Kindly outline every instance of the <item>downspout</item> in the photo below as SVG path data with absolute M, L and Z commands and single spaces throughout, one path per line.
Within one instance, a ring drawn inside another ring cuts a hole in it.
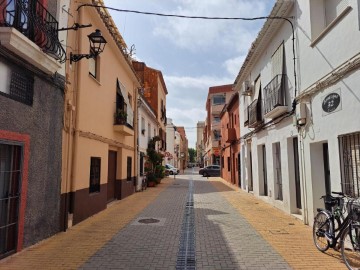
M 138 167 L 138 159 L 139 161 L 138 155 L 139 151 L 138 146 L 138 140 L 137 142 L 138 134 L 138 107 L 137 109 L 138 101 L 138 90 L 136 87 L 135 91 L 135 95 L 134 99 L 133 99 L 135 103 L 134 108 L 135 117 L 134 118 L 134 160 L 134 166 L 135 174 L 134 172 L 135 178 L 135 191 L 137 191 L 138 186 L 139 182 Z
M 71 169 L 70 193 L 75 192 L 76 186 L 75 179 L 75 170 L 77 167 L 78 152 L 79 136 L 79 120 L 80 104 L 81 82 L 81 73 L 82 75 L 81 68 L 82 66 L 80 62 L 73 63 L 74 67 L 74 81 L 75 83 L 73 91 L 74 91 L 75 103 L 75 110 L 74 108 L 75 115 L 75 119 L 73 134 L 72 160 L 71 161 L 72 164 Z M 81 39 L 83 30 L 80 29 L 76 31 L 77 46 L 76 47 L 77 51 L 82 48 L 82 41 Z M 78 23 L 81 24 L 81 15 L 82 11 L 78 9 Z M 73 199 L 71 203 L 74 203 Z

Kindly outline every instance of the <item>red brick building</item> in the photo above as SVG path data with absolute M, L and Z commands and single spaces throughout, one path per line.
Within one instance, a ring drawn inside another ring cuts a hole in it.
M 241 182 L 239 178 L 240 172 L 239 170 L 240 166 L 240 147 L 239 140 L 240 136 L 239 117 L 239 95 L 236 91 L 231 97 L 228 103 L 224 107 L 220 115 L 221 139 L 221 177 L 230 183 L 237 186 L 241 186 Z

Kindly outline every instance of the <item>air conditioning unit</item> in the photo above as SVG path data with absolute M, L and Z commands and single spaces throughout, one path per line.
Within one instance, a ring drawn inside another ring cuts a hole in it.
M 251 84 L 251 82 L 247 80 L 248 81 L 244 81 L 243 83 L 242 90 L 242 95 L 248 95 L 248 96 L 252 95 L 254 86 L 255 85 Z

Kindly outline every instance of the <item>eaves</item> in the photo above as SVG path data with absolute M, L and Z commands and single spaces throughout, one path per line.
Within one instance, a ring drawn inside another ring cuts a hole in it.
M 239 83 L 243 82 L 249 75 L 253 66 L 257 61 L 260 56 L 268 45 L 270 41 L 274 35 L 280 28 L 285 21 L 281 19 L 271 19 L 277 17 L 287 17 L 291 10 L 295 1 L 296 0 L 277 0 L 272 10 L 263 26 L 258 34 L 256 39 L 252 44 L 240 70 L 234 82 L 235 88 L 239 91 L 238 87 Z

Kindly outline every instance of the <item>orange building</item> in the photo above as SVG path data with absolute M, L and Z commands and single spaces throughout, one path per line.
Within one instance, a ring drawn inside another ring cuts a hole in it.
M 188 140 L 186 136 L 185 128 L 183 127 L 178 127 L 177 125 L 177 130 L 179 133 L 181 137 L 180 144 L 180 167 L 179 169 L 185 170 L 186 166 L 187 168 L 188 158 Z
M 206 101 L 206 105 L 207 117 L 205 122 L 204 135 L 204 149 L 205 147 L 204 156 L 204 165 L 207 166 L 212 164 L 216 164 L 220 165 L 220 153 L 221 147 L 220 140 L 221 136 L 220 121 L 220 114 L 225 104 L 227 104 L 233 92 L 233 84 L 228 85 L 214 86 L 209 88 L 208 96 Z
M 130 57 L 127 53 L 127 47 L 106 8 L 78 7 L 82 4 L 92 4 L 90 0 L 79 2 L 71 1 L 70 12 L 68 25 L 92 25 L 75 31 L 68 31 L 68 46 L 72 54 L 72 59 L 66 63 L 66 77 L 63 137 L 63 149 L 61 206 L 61 226 L 63 230 L 105 209 L 108 203 L 114 200 L 124 198 L 135 192 L 137 165 L 136 147 L 137 143 L 137 117 L 136 105 L 138 90 L 141 84 L 133 68 Z M 103 52 L 93 57 L 85 57 L 76 60 L 75 55 L 89 54 L 89 34 L 94 33 L 98 28 L 107 42 Z
M 144 96 L 146 100 L 154 111 L 158 121 L 159 127 L 158 134 L 161 140 L 159 144 L 159 151 L 164 154 L 166 150 L 166 96 L 168 93 L 164 79 L 161 71 L 145 66 L 147 65 L 143 62 L 132 61 L 132 63 L 135 70 L 143 85 L 144 89 Z
M 239 95 L 236 91 L 231 97 L 227 105 L 223 109 L 220 115 L 221 137 L 221 177 L 230 183 L 237 186 L 241 186 L 240 176 L 240 147 L 239 140 L 240 136 L 239 115 Z

